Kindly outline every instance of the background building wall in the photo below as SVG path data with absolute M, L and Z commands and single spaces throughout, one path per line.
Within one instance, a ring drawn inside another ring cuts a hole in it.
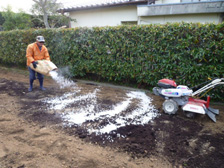
M 224 1 L 208 1 L 204 0 L 203 2 L 199 3 L 200 2 L 194 3 L 172 3 L 174 4 L 167 3 L 152 5 L 140 5 L 137 7 L 138 23 L 139 24 L 150 24 L 159 23 L 164 24 L 168 22 L 185 22 L 192 23 L 196 22 L 205 23 L 213 23 L 217 24 L 222 22 L 223 21 L 224 11 Z M 167 0 L 160 0 L 160 2 L 164 2 Z
M 152 16 L 140 17 L 139 20 L 138 24 L 164 24 L 168 22 L 170 23 L 175 22 L 181 22 L 196 23 L 198 22 L 203 23 L 213 23 L 218 24 L 220 21 L 220 14 L 192 14 L 190 15 L 176 15 L 158 16 Z
M 70 13 L 70 17 L 73 17 L 71 18 L 76 19 L 76 22 L 72 22 L 71 25 L 71 27 L 85 27 L 104 26 L 114 26 L 121 25 L 121 22 L 126 22 L 130 21 L 131 22 L 135 21 L 137 22 L 138 21 L 137 14 L 137 7 L 135 6 L 125 6 L 123 7 L 117 7 L 105 8 L 97 9 L 87 10 L 72 12 Z
M 161 4 L 174 3 L 178 3 L 182 1 L 180 0 L 159 0 L 154 2 L 156 3 L 154 4 Z

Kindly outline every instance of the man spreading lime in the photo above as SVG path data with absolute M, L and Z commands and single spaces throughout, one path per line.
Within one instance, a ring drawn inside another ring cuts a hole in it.
M 36 42 L 33 43 L 28 45 L 26 52 L 27 62 L 27 64 L 29 72 L 29 81 L 30 85 L 28 90 L 30 93 L 33 89 L 33 82 L 36 78 L 36 72 L 29 67 L 31 63 L 35 69 L 37 66 L 37 62 L 35 61 L 42 60 L 49 60 L 50 62 L 50 57 L 48 51 L 48 49 L 44 46 L 45 40 L 43 36 L 37 36 L 36 38 Z M 41 91 L 42 90 L 46 90 L 43 86 L 44 75 L 41 74 L 37 72 L 37 77 L 39 81 Z

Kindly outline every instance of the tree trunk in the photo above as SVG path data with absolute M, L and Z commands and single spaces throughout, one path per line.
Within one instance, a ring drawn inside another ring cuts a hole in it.
M 32 0 L 35 2 L 39 5 L 40 5 L 41 9 L 42 7 L 43 13 L 43 17 L 44 23 L 46 28 L 50 28 L 48 21 L 48 13 L 46 12 L 47 10 L 46 11 L 47 0 Z
M 44 20 L 44 23 L 46 28 L 50 28 L 48 21 L 48 15 L 45 11 L 43 17 Z

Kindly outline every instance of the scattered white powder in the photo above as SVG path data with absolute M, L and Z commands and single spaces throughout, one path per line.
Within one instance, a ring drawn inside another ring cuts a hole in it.
M 47 103 L 51 104 L 50 109 L 58 110 L 62 110 L 63 109 L 68 105 L 70 105 L 68 104 L 75 102 L 72 100 L 68 98 L 70 98 L 76 94 L 76 92 L 72 92 L 74 93 L 67 93 L 60 97 L 58 97 L 51 99 L 45 99 L 44 102 Z
M 151 103 L 151 98 L 149 98 L 144 92 L 140 92 L 135 91 L 127 93 L 128 99 L 128 101 L 132 102 L 131 101 L 130 99 L 139 99 L 140 101 L 138 108 L 133 111 L 125 116 L 121 116 L 121 115 L 117 118 L 116 118 L 115 122 L 109 124 L 104 127 L 97 130 L 91 130 L 91 132 L 104 133 L 109 133 L 109 132 L 117 129 L 126 125 L 131 125 L 129 124 L 138 125 L 142 125 L 146 124 L 159 115 L 158 112 L 158 111 Z
M 108 133 L 111 131 L 115 130 L 120 127 L 132 124 L 137 125 L 142 125 L 146 124 L 152 120 L 159 115 L 157 110 L 155 108 L 151 103 L 151 98 L 147 96 L 144 92 L 136 91 L 132 91 L 127 93 L 127 98 L 123 101 L 113 106 L 112 106 L 110 110 L 101 111 L 97 111 L 98 107 L 97 98 L 97 93 L 100 89 L 96 89 L 91 93 L 79 96 L 76 95 L 79 91 L 71 93 L 67 93 L 60 97 L 45 100 L 46 103 L 50 104 L 50 109 L 58 110 L 62 110 L 66 111 L 66 107 L 74 103 L 78 104 L 78 108 L 69 111 L 62 114 L 62 118 L 70 125 L 76 124 L 80 126 L 87 121 L 98 121 L 96 122 L 102 121 L 106 119 L 111 122 L 104 126 L 96 129 L 89 125 L 87 129 L 89 133 L 95 132 L 97 134 Z M 129 107 L 133 100 L 137 100 L 135 99 L 139 100 L 139 104 L 137 105 L 136 109 L 132 111 L 127 113 L 125 117 L 123 112 Z M 80 103 L 84 101 L 84 105 Z
M 112 110 L 103 111 L 96 113 L 94 113 L 94 109 L 98 105 L 93 103 L 97 103 L 95 98 L 95 102 L 93 99 L 91 102 L 87 107 L 82 107 L 77 111 L 75 112 L 73 111 L 69 113 L 64 115 L 63 118 L 67 121 L 72 124 L 72 123 L 74 124 L 81 125 L 85 122 L 89 120 L 93 120 L 91 121 L 102 119 L 100 120 L 107 118 L 105 117 L 110 118 L 123 111 L 127 108 L 130 102 L 129 100 L 118 104 L 119 105 L 114 106 Z
M 74 86 L 76 84 L 74 82 L 65 78 L 61 75 L 59 75 L 57 71 L 51 71 L 50 74 L 54 81 L 56 81 L 57 85 L 58 83 L 61 89 L 68 87 Z
M 59 85 L 61 89 L 68 87 L 71 87 L 71 92 L 65 94 L 59 97 L 45 99 L 44 102 L 50 104 L 49 108 L 53 110 L 57 110 L 61 112 L 62 118 L 70 125 L 74 124 L 81 125 L 87 121 L 95 121 L 99 122 L 105 120 L 110 122 L 106 125 L 98 128 L 94 128 L 90 125 L 87 129 L 88 129 L 89 133 L 94 132 L 97 134 L 108 133 L 121 127 L 132 124 L 137 125 L 142 125 L 146 124 L 152 120 L 159 115 L 157 110 L 155 108 L 151 103 L 151 98 L 147 96 L 144 92 L 136 91 L 131 91 L 126 94 L 127 98 L 123 101 L 113 106 L 112 106 L 110 110 L 101 111 L 97 110 L 99 106 L 97 102 L 97 92 L 99 92 L 99 89 L 95 89 L 92 93 L 90 93 L 83 95 L 76 95 L 80 92 L 80 88 L 78 88 L 74 82 L 67 79 L 57 73 L 57 71 L 51 71 L 50 74 L 51 76 Z M 121 113 L 126 111 L 134 99 L 139 101 L 138 105 L 133 111 L 129 111 L 126 115 L 123 113 Z M 71 106 L 73 107 L 72 111 L 69 106 L 76 103 L 77 107 Z
M 76 94 L 80 92 L 79 88 L 78 90 L 74 90 L 73 93 L 66 93 L 60 97 L 52 98 L 45 99 L 43 102 L 50 104 L 50 109 L 58 110 L 62 110 L 71 104 L 82 101 L 82 100 L 87 101 L 89 101 L 95 104 L 96 104 L 94 100 L 96 100 L 96 94 L 99 89 L 94 89 L 96 90 L 92 93 L 91 93 L 84 95 L 76 96 Z M 88 107 L 90 109 L 89 105 Z M 92 104 L 88 104 L 90 105 Z
M 102 128 L 98 131 L 98 130 L 93 131 L 93 130 L 90 131 L 95 132 L 99 134 L 99 133 L 103 134 L 104 133 L 108 133 L 112 131 L 112 130 L 116 130 L 118 127 L 117 125 L 113 124 L 109 123 L 111 124 L 109 124 Z M 122 125 L 120 126 L 119 127 L 125 126 L 126 125 Z
M 133 121 L 132 125 L 133 124 L 137 124 L 139 123 L 141 124 L 145 124 L 149 121 L 156 117 L 157 115 L 158 114 L 154 112 L 157 111 L 153 105 L 151 104 L 151 100 L 153 100 L 149 97 L 143 92 L 130 92 L 132 93 L 128 93 L 128 96 L 135 98 L 140 100 L 140 105 L 139 103 L 138 108 L 133 111 L 132 114 L 126 116 L 126 118 L 132 119 Z

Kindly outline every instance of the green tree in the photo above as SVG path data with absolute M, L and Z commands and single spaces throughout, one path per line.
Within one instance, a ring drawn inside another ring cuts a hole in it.
M 0 26 L 3 25 L 3 24 L 5 21 L 4 17 L 2 16 L 2 12 L 0 12 Z
M 5 20 L 3 16 L 2 17 L 2 12 L 0 12 L 0 31 L 4 30 L 3 29 L 2 25 L 4 24 Z
M 40 15 L 39 17 L 31 15 L 33 26 L 33 28 L 45 28 L 45 26 L 42 20 L 39 19 Z
M 69 21 L 72 21 L 72 19 L 64 15 L 53 15 L 49 17 L 49 21 L 50 27 L 54 28 L 55 26 L 56 28 L 64 26 L 69 27 Z
M 9 5 L 5 10 L 3 13 L 2 11 L 2 15 L 5 21 L 4 20 L 3 27 L 5 31 L 7 31 L 17 29 L 28 29 L 32 27 L 31 16 L 25 13 L 21 10 L 21 11 L 18 12 L 20 13 L 14 13 Z
M 36 3 L 32 6 L 32 10 L 31 11 L 36 18 L 37 18 L 42 22 L 43 22 L 46 28 L 49 28 L 60 27 L 64 25 L 68 25 L 68 23 L 70 20 L 70 18 L 57 12 L 58 9 L 62 7 L 62 5 L 61 3 L 57 3 L 57 0 L 32 0 Z

